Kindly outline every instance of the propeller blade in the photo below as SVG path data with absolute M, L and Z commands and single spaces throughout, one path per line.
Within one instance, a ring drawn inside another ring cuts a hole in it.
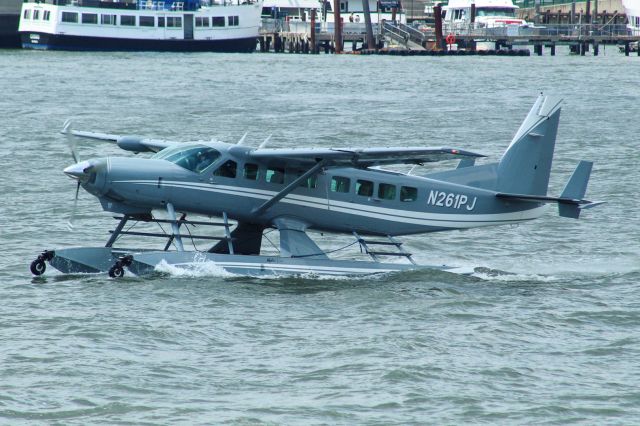
M 69 119 L 65 121 L 65 122 L 61 131 L 62 134 L 66 135 L 66 143 L 70 151 L 71 155 L 73 159 L 76 164 L 80 162 L 80 158 L 77 152 L 76 145 L 73 135 L 72 128 L 72 121 Z
M 67 223 L 67 227 L 71 230 L 75 229 L 74 228 L 74 222 L 76 215 L 80 187 L 81 183 L 78 179 L 78 182 L 76 188 L 74 203 L 71 215 Z

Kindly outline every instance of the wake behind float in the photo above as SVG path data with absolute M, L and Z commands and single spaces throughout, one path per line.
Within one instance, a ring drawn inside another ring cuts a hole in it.
M 64 170 L 81 187 L 99 199 L 104 210 L 122 215 L 105 247 L 84 247 L 46 251 L 32 263 L 32 273 L 43 274 L 45 262 L 65 273 L 88 272 L 109 272 L 112 277 L 121 276 L 125 268 L 136 274 L 147 274 L 162 262 L 181 268 L 189 268 L 205 262 L 212 262 L 229 272 L 246 275 L 357 275 L 425 268 L 447 270 L 452 268 L 439 265 L 417 265 L 395 237 L 406 235 L 518 223 L 541 217 L 546 203 L 557 203 L 560 216 L 578 218 L 582 210 L 600 204 L 583 199 L 592 168 L 592 162 L 580 161 L 559 198 L 548 196 L 547 191 L 560 114 L 560 101 L 540 95 L 498 163 L 476 165 L 475 160 L 483 155 L 459 149 L 440 147 L 265 149 L 266 141 L 257 148 L 246 146 L 243 137 L 236 145 L 215 141 L 186 143 L 72 130 L 66 123 L 63 133 L 113 142 L 126 151 L 156 153 L 150 158 L 110 157 L 80 161 Z M 373 261 L 334 260 L 306 233 L 311 230 L 351 235 Z M 388 165 L 422 165 L 432 161 L 461 160 L 453 170 L 416 175 L 380 169 Z M 148 238 L 162 237 L 167 239 L 163 249 L 114 248 L 115 241 L 124 234 Z M 263 233 L 271 228 L 279 233 L 279 256 L 270 256 L 262 254 Z M 130 220 L 169 225 L 170 232 L 140 232 L 123 229 Z M 206 251 L 184 250 L 184 238 L 218 240 Z M 188 226 L 222 226 L 224 236 L 194 235 Z M 216 223 L 187 221 L 186 214 L 222 217 L 222 222 Z M 403 264 L 379 261 L 390 256 L 404 258 L 411 262 Z M 168 219 L 155 219 L 151 212 L 165 210 Z M 237 222 L 232 230 L 229 220 Z

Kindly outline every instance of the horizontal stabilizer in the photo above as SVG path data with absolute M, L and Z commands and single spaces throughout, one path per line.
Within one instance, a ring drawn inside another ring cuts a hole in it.
M 563 217 L 579 218 L 581 210 L 591 208 L 604 203 L 602 202 L 594 202 L 583 199 L 585 194 L 593 163 L 586 161 L 581 161 L 578 165 L 565 187 L 560 197 L 521 194 L 501 193 L 496 194 L 497 198 L 546 203 L 557 203 L 559 208 L 559 215 Z

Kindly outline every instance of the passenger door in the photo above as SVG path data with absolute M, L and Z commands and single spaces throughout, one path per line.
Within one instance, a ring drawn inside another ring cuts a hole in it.
M 187 40 L 192 40 L 194 37 L 194 15 L 192 14 L 184 14 L 183 20 L 184 22 L 184 39 Z

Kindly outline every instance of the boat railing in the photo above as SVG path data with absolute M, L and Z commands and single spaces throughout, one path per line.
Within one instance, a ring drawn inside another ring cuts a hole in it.
M 510 25 L 490 27 L 482 27 L 476 24 L 448 24 L 443 27 L 444 34 L 451 34 L 459 36 L 472 36 L 480 38 L 513 37 L 527 37 L 536 36 L 540 37 L 547 36 L 581 38 L 599 37 L 603 38 L 619 36 L 640 36 L 640 34 L 634 34 L 623 24 L 558 24 L 536 25 Z
M 198 10 L 202 7 L 219 6 L 246 4 L 253 4 L 255 0 L 186 0 L 182 1 L 172 0 L 147 0 L 125 1 L 80 0 L 24 0 L 25 3 L 32 3 L 49 4 L 61 6 L 71 6 L 106 9 L 143 10 L 180 11 L 194 11 Z

